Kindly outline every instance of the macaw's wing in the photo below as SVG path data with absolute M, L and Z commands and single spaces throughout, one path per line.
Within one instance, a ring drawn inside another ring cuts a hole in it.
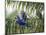
M 18 19 L 16 22 L 20 25 L 25 25 L 26 24 L 24 20 L 25 19 Z

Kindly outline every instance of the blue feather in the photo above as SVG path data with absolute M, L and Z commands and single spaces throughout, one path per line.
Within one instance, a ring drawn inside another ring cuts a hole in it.
M 22 20 L 18 15 L 17 18 L 16 22 L 20 25 L 25 25 L 26 24 L 26 20 L 24 18 L 24 14 L 22 14 Z

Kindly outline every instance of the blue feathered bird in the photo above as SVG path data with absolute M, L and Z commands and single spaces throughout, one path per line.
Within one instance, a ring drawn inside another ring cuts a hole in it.
M 26 23 L 26 17 L 25 12 L 22 12 L 21 16 L 22 14 L 21 18 L 22 16 L 22 20 L 18 15 L 17 18 L 16 22 L 20 25 L 25 25 Z

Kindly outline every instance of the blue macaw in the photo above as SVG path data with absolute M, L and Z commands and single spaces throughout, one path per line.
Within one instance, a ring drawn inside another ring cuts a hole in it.
M 25 25 L 26 23 L 26 17 L 23 16 L 26 16 L 25 13 L 22 13 L 22 17 L 21 15 L 22 19 L 18 16 L 17 15 L 17 19 L 16 22 L 20 25 Z

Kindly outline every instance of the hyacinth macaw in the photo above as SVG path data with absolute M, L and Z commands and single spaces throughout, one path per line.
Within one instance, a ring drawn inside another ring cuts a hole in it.
M 24 12 L 21 14 L 22 15 L 21 18 L 19 16 L 17 16 L 17 19 L 16 21 L 19 25 L 25 25 L 26 24 L 26 16 Z M 21 18 L 23 18 L 21 19 Z

